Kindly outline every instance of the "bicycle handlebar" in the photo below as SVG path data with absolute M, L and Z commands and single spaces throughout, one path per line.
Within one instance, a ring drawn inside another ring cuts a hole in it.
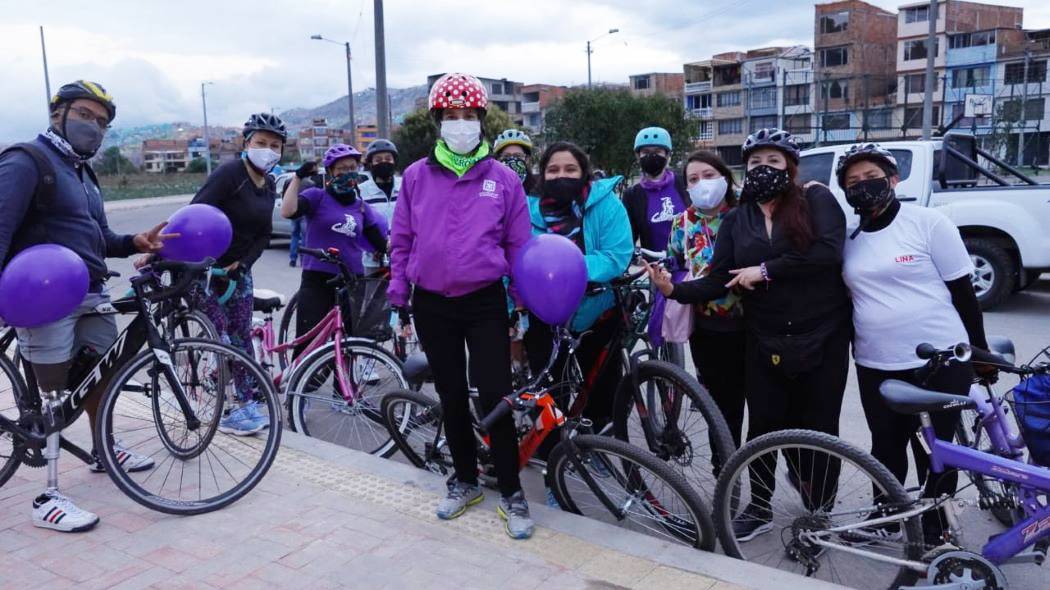
M 159 260 L 150 264 L 149 269 L 154 273 L 171 272 L 178 275 L 178 280 L 168 287 L 149 294 L 148 299 L 155 301 L 164 300 L 181 294 L 186 291 L 197 277 L 214 265 L 215 259 L 210 257 L 196 263 L 192 263 L 166 260 Z M 148 272 L 144 267 L 144 275 Z
M 941 350 L 928 343 L 922 343 L 916 347 L 916 355 L 921 359 L 927 360 L 927 366 L 938 364 L 946 364 L 952 361 L 964 363 L 969 362 L 973 364 L 989 366 L 1008 373 L 1024 375 L 1047 371 L 1048 367 L 1044 366 L 1031 367 L 1026 365 L 1018 367 L 1007 361 L 997 354 L 980 348 L 974 347 L 967 343 L 960 343 L 950 348 Z
M 514 408 L 517 398 L 517 394 L 502 397 L 497 406 L 479 422 L 479 428 L 485 432 L 491 432 L 492 427 L 500 420 L 509 415 Z

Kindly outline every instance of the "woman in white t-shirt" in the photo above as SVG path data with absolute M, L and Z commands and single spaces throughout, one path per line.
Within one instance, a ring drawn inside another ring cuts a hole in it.
M 848 202 L 860 217 L 860 225 L 845 243 L 843 277 L 853 299 L 855 332 L 853 344 L 861 400 L 872 437 L 872 454 L 903 483 L 908 471 L 907 448 L 920 423 L 917 416 L 894 413 L 881 398 L 878 387 L 887 379 L 898 379 L 943 392 L 966 395 L 974 378 L 970 364 L 954 364 L 937 372 L 924 386 L 915 371 L 925 363 L 914 354 L 919 343 L 929 343 L 943 349 L 963 341 L 987 349 L 981 312 L 970 278 L 973 267 L 956 226 L 937 209 L 903 205 L 896 199 L 895 188 L 900 180 L 896 161 L 890 152 L 875 144 L 854 145 L 839 161 L 835 172 Z M 919 482 L 925 482 L 925 497 L 954 492 L 958 480 L 955 470 L 931 475 L 926 455 L 920 452 L 915 453 Z M 941 412 L 930 415 L 938 438 L 952 440 L 959 412 Z M 923 529 L 928 544 L 939 545 L 943 530 L 937 513 L 928 513 Z M 882 528 L 879 535 L 899 535 L 899 531 Z

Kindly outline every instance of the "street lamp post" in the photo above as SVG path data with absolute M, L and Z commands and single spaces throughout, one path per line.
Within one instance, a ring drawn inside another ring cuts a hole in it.
M 206 81 L 201 83 L 201 93 L 203 113 L 203 129 L 205 149 L 206 170 L 208 175 L 210 176 L 212 170 L 210 154 L 210 142 L 207 115 L 207 111 L 205 89 L 206 85 L 213 84 Z
M 348 104 L 349 124 L 351 136 L 351 143 L 356 146 L 356 127 L 354 111 L 352 82 L 351 63 L 351 49 L 349 41 L 340 42 L 325 38 L 321 35 L 317 34 L 311 36 L 311 40 L 320 40 L 340 45 L 344 45 L 346 54 L 348 93 Z
M 588 79 L 588 89 L 592 88 L 591 59 L 591 54 L 594 52 L 591 48 L 592 43 L 606 36 L 619 32 L 617 28 L 608 29 L 608 32 L 594 39 L 587 41 L 586 49 L 587 57 Z
M 40 36 L 45 83 L 46 99 L 46 103 L 48 106 L 48 111 L 50 114 L 50 102 L 52 97 L 50 88 L 50 84 L 48 67 L 46 49 L 44 34 L 44 30 L 42 26 L 40 26 Z

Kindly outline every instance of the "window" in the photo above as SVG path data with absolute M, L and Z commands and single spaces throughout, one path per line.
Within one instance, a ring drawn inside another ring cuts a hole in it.
M 990 80 L 990 66 L 982 66 L 970 68 L 954 70 L 952 72 L 952 86 L 956 88 L 971 88 L 983 86 L 988 84 Z
M 750 123 L 750 133 L 753 133 L 761 129 L 768 128 L 778 128 L 778 117 L 774 115 L 770 116 L 766 116 L 752 117 Z
M 1029 99 L 1025 102 L 1024 117 L 1025 121 L 1037 121 L 1042 119 L 1045 111 L 1045 98 L 1039 98 L 1037 99 Z M 1003 113 L 1003 117 L 1007 120 L 1017 121 L 1019 117 L 1019 112 L 1021 101 L 1020 99 L 1012 99 L 1004 102 L 1002 107 Z
M 903 10 L 905 21 L 905 23 L 928 22 L 929 20 L 929 6 L 921 6 L 917 7 L 909 8 Z M 939 11 L 934 17 L 939 20 Z
M 704 141 L 708 141 L 712 140 L 714 136 L 714 132 L 713 123 L 709 121 L 704 121 L 700 123 L 698 131 L 699 131 L 698 139 Z
M 822 119 L 824 130 L 846 130 L 850 129 L 850 115 L 847 113 L 839 113 L 841 114 L 824 115 Z
M 995 44 L 995 31 L 981 31 L 977 32 L 956 34 L 949 37 L 949 49 L 957 49 Z
M 1046 80 L 1047 60 L 1041 60 L 1039 61 L 1029 61 L 1028 68 L 1028 83 L 1041 82 Z M 1024 62 L 1006 64 L 1005 69 L 1005 84 L 1016 84 L 1023 83 L 1024 77 Z
M 688 110 L 704 108 L 710 108 L 712 105 L 712 94 L 704 94 L 702 95 L 690 95 L 686 97 L 686 106 Z
M 904 122 L 905 128 L 922 128 L 923 118 L 923 107 L 909 107 L 905 109 Z M 940 109 L 939 105 L 934 105 L 933 110 L 932 124 L 937 125 L 940 121 Z
M 737 118 L 739 119 L 734 119 L 722 120 L 718 122 L 718 134 L 723 135 L 741 134 L 743 131 L 743 119 Z
M 925 73 L 921 74 L 912 74 L 905 76 L 905 90 L 907 94 L 924 93 L 925 91 Z M 940 88 L 940 80 L 935 75 L 934 79 L 935 83 L 934 90 L 936 93 Z
M 647 75 L 643 77 L 635 77 L 633 80 L 634 85 L 634 89 L 639 90 L 644 90 L 650 88 L 650 79 Z
M 844 46 L 824 49 L 820 49 L 820 65 L 823 67 L 834 67 L 847 65 L 848 61 L 848 48 Z
M 835 13 L 823 15 L 820 19 L 820 33 L 826 34 L 842 32 L 847 30 L 849 11 L 843 11 Z
M 717 106 L 720 107 L 739 106 L 741 104 L 740 91 L 733 91 L 731 92 L 725 92 L 717 94 Z
M 892 126 L 892 110 L 888 109 L 867 111 L 867 129 L 890 129 Z
M 809 114 L 785 115 L 784 124 L 784 129 L 790 133 L 797 135 L 807 134 L 811 132 L 811 117 Z
M 917 39 L 913 40 L 905 41 L 904 46 L 904 61 L 927 59 L 926 39 Z M 934 50 L 934 56 L 939 55 L 939 40 L 936 40 Z
M 772 62 L 762 62 L 755 64 L 753 71 L 753 76 L 754 80 L 759 81 L 767 80 L 775 82 L 774 67 Z
M 756 109 L 759 108 L 769 108 L 776 107 L 777 103 L 777 89 L 774 87 L 770 87 L 752 90 L 750 97 L 750 108 Z
M 804 85 L 796 85 L 786 86 L 784 89 L 784 101 L 786 106 L 790 106 L 809 105 L 809 85 L 802 84 Z
M 721 159 L 729 166 L 743 166 L 742 155 L 742 151 L 739 146 L 723 146 L 716 148 L 717 152 Z
M 830 99 L 837 99 L 847 101 L 849 100 L 849 85 L 847 81 L 841 81 L 835 80 L 825 85 L 827 96 Z
M 815 181 L 830 185 L 829 181 L 831 176 L 834 154 L 830 153 L 822 153 L 812 155 L 804 156 L 800 159 L 797 182 L 801 184 L 811 181 Z

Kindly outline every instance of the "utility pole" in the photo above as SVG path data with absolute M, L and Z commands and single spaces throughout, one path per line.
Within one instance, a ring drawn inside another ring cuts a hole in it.
M 351 63 L 351 49 L 350 44 L 347 40 L 345 44 L 347 68 L 348 94 L 348 101 L 349 123 L 351 135 L 351 144 L 357 148 L 356 122 L 355 121 L 353 97 Z
M 870 126 L 869 121 L 869 110 L 870 94 L 869 75 L 865 73 L 862 77 L 862 82 L 864 94 L 864 109 L 862 115 L 863 119 L 862 123 L 863 141 L 867 142 L 869 137 L 869 130 Z
M 208 126 L 205 87 L 207 84 L 211 84 L 211 82 L 201 82 L 201 93 L 203 113 L 203 129 L 205 149 L 206 170 L 208 175 L 210 176 L 212 169 L 211 163 L 209 130 Z
M 935 75 L 934 71 L 936 43 L 936 25 L 938 14 L 938 0 L 930 0 L 928 11 L 928 34 L 926 42 L 927 55 L 925 77 L 922 140 L 929 140 L 931 136 L 931 131 L 933 115 L 933 95 L 935 83 Z
M 1023 73 L 1023 84 L 1022 97 L 1019 120 L 1019 129 L 1018 152 L 1017 162 L 1018 166 L 1023 166 L 1024 162 L 1024 142 L 1026 122 L 1027 120 L 1026 114 L 1028 94 L 1028 75 L 1030 56 L 1030 49 L 1025 47 Z
M 383 10 L 383 0 L 374 0 L 375 42 L 376 76 L 376 89 L 378 136 L 384 138 L 390 138 L 390 129 L 389 98 L 387 89 L 385 55 L 384 21 Z
M 50 103 L 52 96 L 50 88 L 50 84 L 48 67 L 44 31 L 43 26 L 40 26 L 40 36 L 45 84 L 47 112 L 50 114 Z
M 591 60 L 591 55 L 593 52 L 591 48 L 592 43 L 606 36 L 619 32 L 619 28 L 613 28 L 608 30 L 608 32 L 594 39 L 587 41 L 586 46 L 588 77 L 588 89 L 592 89 Z

